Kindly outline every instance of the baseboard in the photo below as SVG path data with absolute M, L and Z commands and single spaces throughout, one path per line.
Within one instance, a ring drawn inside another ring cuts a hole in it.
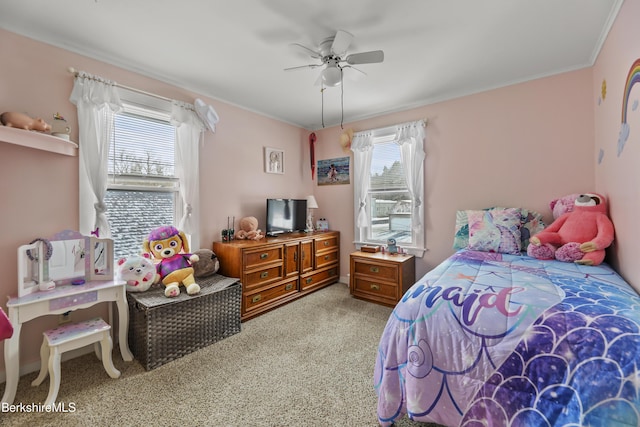
M 66 352 L 63 353 L 61 359 L 62 362 L 85 355 L 94 352 L 94 345 L 92 344 L 87 346 L 77 349 Z M 20 377 L 33 372 L 40 372 L 41 362 L 38 360 L 20 367 Z M 0 384 L 6 382 L 6 372 L 2 371 L 0 374 Z

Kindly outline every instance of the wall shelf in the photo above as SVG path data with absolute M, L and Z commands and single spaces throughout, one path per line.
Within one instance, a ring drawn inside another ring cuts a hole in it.
M 48 134 L 5 126 L 0 126 L 0 141 L 32 148 L 61 154 L 71 156 L 77 156 L 77 144 Z

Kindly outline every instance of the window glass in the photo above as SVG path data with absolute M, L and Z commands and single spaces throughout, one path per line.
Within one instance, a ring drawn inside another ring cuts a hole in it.
M 175 128 L 168 122 L 168 118 L 153 111 L 138 107 L 125 106 L 124 112 L 116 115 L 114 121 L 114 130 L 110 147 L 108 171 L 109 181 L 107 193 L 105 198 L 114 246 L 115 259 L 141 253 L 144 240 L 152 229 L 164 225 L 175 223 L 178 182 L 175 176 Z
M 369 201 L 371 226 L 368 240 L 378 243 L 386 243 L 389 238 L 394 238 L 398 244 L 412 244 L 412 202 L 408 191 L 400 158 L 400 146 L 393 141 L 375 142 L 373 148 L 370 174 Z

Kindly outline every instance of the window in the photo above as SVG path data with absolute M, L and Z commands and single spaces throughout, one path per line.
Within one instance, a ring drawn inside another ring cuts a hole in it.
M 353 140 L 355 185 L 354 190 L 355 229 L 356 247 L 365 244 L 383 245 L 393 237 L 398 245 L 419 256 L 424 253 L 423 199 L 424 121 L 366 132 L 361 132 L 355 135 Z
M 140 253 L 144 239 L 150 230 L 160 225 L 173 224 L 186 234 L 192 248 L 199 248 L 199 142 L 205 128 L 192 105 L 118 85 L 105 79 L 82 72 L 77 72 L 70 100 L 78 109 L 79 146 L 79 231 L 85 235 L 93 234 L 113 238 L 117 257 Z
M 383 138 L 378 141 L 374 141 L 369 179 L 368 203 L 371 226 L 368 230 L 367 242 L 386 243 L 388 238 L 394 238 L 399 245 L 413 245 L 412 226 L 411 222 L 412 202 L 407 187 L 400 158 L 400 146 L 393 141 L 388 141 Z
M 108 158 L 108 180 L 105 200 L 114 246 L 114 254 L 116 259 L 141 252 L 144 239 L 153 228 L 164 225 L 177 223 L 178 180 L 175 176 L 175 127 L 169 123 L 169 114 L 124 103 L 122 112 L 115 114 Z

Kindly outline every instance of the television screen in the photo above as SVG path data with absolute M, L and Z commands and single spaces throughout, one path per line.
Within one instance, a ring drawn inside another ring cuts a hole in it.
M 306 227 L 306 219 L 307 203 L 306 199 L 267 199 L 266 234 L 271 236 L 287 232 L 304 231 Z

